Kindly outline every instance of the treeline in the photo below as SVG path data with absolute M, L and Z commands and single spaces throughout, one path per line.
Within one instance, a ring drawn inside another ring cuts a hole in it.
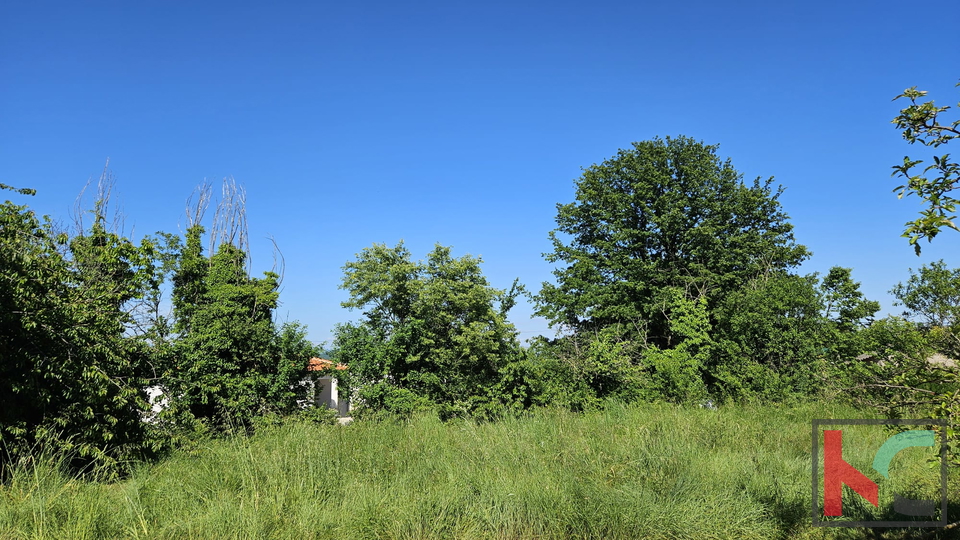
M 957 371 L 926 359 L 935 351 L 957 359 L 959 342 L 953 330 L 960 291 L 960 273 L 940 263 L 924 268 L 892 291 L 907 310 L 907 318 L 874 319 L 880 304 L 865 298 L 848 268 L 833 267 L 825 276 L 797 274 L 810 250 L 796 242 L 772 179 L 748 182 L 710 146 L 685 137 L 638 142 L 582 173 L 573 203 L 559 204 L 549 261 L 556 264 L 555 280 L 532 293 L 516 280 L 507 290 L 490 286 L 474 256 L 453 257 L 450 248 L 439 245 L 419 261 L 402 245 L 368 247 L 344 267 L 345 307 L 361 310 L 360 320 L 336 326 L 330 355 L 348 366 L 340 387 L 353 398 L 358 416 L 404 417 L 424 409 L 448 418 L 494 419 L 546 404 L 584 411 L 608 400 L 712 404 L 749 401 L 776 402 L 840 396 L 883 407 L 888 414 L 925 407 L 930 414 L 953 415 Z M 280 277 L 276 271 L 251 276 L 242 190 L 227 182 L 222 199 L 214 204 L 209 187 L 202 187 L 188 210 L 186 235 L 160 233 L 136 243 L 118 232 L 109 219 L 109 177 L 92 206 L 68 233 L 10 200 L 0 206 L 0 443 L 10 461 L 44 448 L 73 455 L 76 467 L 99 466 L 115 470 L 206 434 L 249 429 L 259 421 L 303 415 L 307 360 L 323 352 L 307 340 L 303 325 L 274 321 Z M 524 294 L 562 334 L 522 344 L 507 314 Z M 162 389 L 164 407 L 156 414 L 146 395 L 149 387 Z M 207 207 L 215 208 L 209 226 L 202 225 Z M 169 292 L 173 308 L 167 311 L 163 293 Z
M 103 176 L 92 208 L 76 214 L 74 231 L 64 231 L 47 218 L 41 220 L 26 207 L 7 201 L 0 207 L 0 441 L 7 465 L 45 450 L 70 456 L 75 467 L 117 471 L 201 434 L 251 426 L 252 419 L 267 414 L 289 414 L 297 411 L 305 389 L 299 385 L 309 358 L 320 351 L 306 339 L 305 329 L 296 323 L 276 325 L 273 315 L 278 299 L 279 275 L 271 271 L 252 278 L 248 271 L 243 190 L 227 182 L 222 199 L 217 205 L 209 236 L 201 222 L 211 199 L 211 187 L 203 185 L 189 213 L 186 237 L 163 233 L 135 242 L 117 233 L 108 207 L 112 178 Z M 149 387 L 163 390 L 163 410 L 156 415 L 146 393 Z M 172 293 L 172 311 L 163 304 L 163 291 Z
M 554 281 L 529 294 L 516 281 L 509 290 L 491 288 L 482 275 L 476 258 L 451 259 L 449 248 L 438 246 L 422 261 L 413 261 L 405 247 L 372 246 L 347 265 L 342 286 L 352 297 L 344 306 L 363 310 L 361 321 L 337 327 L 333 355 L 351 367 L 347 377 L 359 407 L 358 413 L 406 415 L 419 408 L 434 409 L 442 416 L 491 418 L 541 405 L 559 405 L 580 411 L 609 399 L 713 405 L 730 402 L 770 402 L 841 397 L 897 414 L 912 406 L 937 406 L 941 415 L 957 378 L 948 363 L 926 362 L 935 351 L 958 358 L 953 321 L 960 298 L 960 271 L 948 271 L 942 262 L 925 268 L 892 291 L 906 309 L 906 316 L 874 320 L 880 304 L 864 297 L 849 268 L 834 267 L 824 276 L 796 273 L 811 251 L 796 242 L 772 179 L 746 183 L 730 162 L 719 159 L 715 147 L 683 137 L 639 142 L 600 164 L 589 167 L 576 182 L 576 201 L 559 205 L 548 261 L 557 264 Z M 520 294 L 526 294 L 554 327 L 561 329 L 561 338 L 538 338 L 524 348 L 505 316 Z

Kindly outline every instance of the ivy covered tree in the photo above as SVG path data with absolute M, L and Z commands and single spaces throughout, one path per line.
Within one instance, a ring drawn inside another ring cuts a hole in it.
M 249 277 L 242 190 L 228 182 L 226 205 L 221 201 L 209 240 L 215 252 L 209 257 L 204 254 L 205 228 L 198 223 L 207 192 L 202 189 L 200 205 L 190 218 L 196 222 L 188 228 L 185 240 L 167 234 L 168 267 L 172 273 L 173 322 L 155 350 L 162 375 L 160 380 L 170 405 L 160 416 L 182 426 L 219 430 L 231 426 L 249 426 L 255 417 L 269 413 L 288 414 L 297 410 L 306 390 L 299 383 L 304 376 L 309 358 L 319 352 L 306 338 L 305 332 L 295 323 L 278 328 L 272 318 L 279 301 L 279 275 L 271 270 L 259 278 Z
M 379 244 L 363 250 L 355 261 L 347 262 L 341 287 L 349 292 L 350 298 L 342 306 L 365 311 L 362 321 L 340 325 L 335 330 L 335 358 L 349 366 L 350 384 L 363 404 L 372 409 L 384 409 L 399 413 L 407 412 L 419 406 L 438 406 L 442 415 L 485 414 L 498 406 L 493 390 L 501 377 L 501 369 L 520 355 L 516 329 L 507 320 L 507 315 L 521 289 L 515 281 L 509 292 L 491 287 L 480 270 L 481 259 L 468 256 L 452 258 L 450 248 L 437 245 L 423 261 L 412 261 L 410 252 L 401 243 L 392 248 Z

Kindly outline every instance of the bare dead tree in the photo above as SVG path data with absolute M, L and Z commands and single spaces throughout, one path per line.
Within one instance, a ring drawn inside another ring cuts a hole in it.
M 84 216 L 88 213 L 92 214 L 94 223 L 101 226 L 105 231 L 122 235 L 125 221 L 122 209 L 118 206 L 111 206 L 111 201 L 116 183 L 116 177 L 109 168 L 109 160 L 108 156 L 97 182 L 97 193 L 91 209 L 86 209 L 85 195 L 92 183 L 92 177 L 88 180 L 78 195 L 71 213 L 75 234 L 82 237 L 85 233 Z
M 187 228 L 200 224 L 210 203 L 212 192 L 212 187 L 206 180 L 196 188 L 187 200 L 185 209 L 187 224 Z
M 87 179 L 87 181 L 75 200 L 74 206 L 70 213 L 70 216 L 73 222 L 74 229 L 76 233 L 82 235 L 85 229 L 83 223 L 83 217 L 85 212 L 83 200 L 86 191 L 92 182 L 92 177 Z M 109 163 L 109 159 L 108 157 L 107 163 Z
M 233 245 L 246 255 L 245 268 L 248 278 L 250 273 L 250 250 L 246 212 L 246 192 L 242 186 L 238 186 L 233 177 L 223 179 L 222 196 L 217 205 L 213 223 L 210 234 L 210 251 L 212 255 L 220 245 L 225 244 Z

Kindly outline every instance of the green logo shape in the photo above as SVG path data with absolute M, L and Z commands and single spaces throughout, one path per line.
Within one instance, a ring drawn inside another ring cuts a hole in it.
M 873 464 L 873 468 L 887 479 L 889 479 L 889 466 L 894 456 L 902 450 L 912 447 L 924 446 L 933 447 L 935 444 L 935 432 L 931 430 L 909 430 L 897 434 L 888 438 L 877 452 Z

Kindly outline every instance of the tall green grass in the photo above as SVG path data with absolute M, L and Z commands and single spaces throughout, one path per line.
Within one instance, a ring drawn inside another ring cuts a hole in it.
M 22 466 L 0 490 L 0 538 L 410 538 L 670 538 L 853 538 L 865 536 L 863 530 L 810 527 L 810 419 L 866 417 L 863 413 L 839 405 L 823 404 L 792 407 L 763 406 L 729 407 L 713 410 L 662 405 L 614 406 L 584 415 L 549 409 L 495 423 L 442 423 L 426 416 L 404 423 L 356 423 L 347 427 L 296 424 L 262 430 L 254 436 L 208 442 L 192 452 L 180 452 L 155 465 L 145 465 L 123 482 L 105 483 L 73 479 L 61 472 L 55 459 L 39 460 L 35 466 Z M 875 430 L 864 439 L 874 450 L 844 446 L 844 458 L 862 470 L 868 470 L 875 450 L 887 435 Z M 923 466 L 896 470 L 903 483 L 930 477 Z

